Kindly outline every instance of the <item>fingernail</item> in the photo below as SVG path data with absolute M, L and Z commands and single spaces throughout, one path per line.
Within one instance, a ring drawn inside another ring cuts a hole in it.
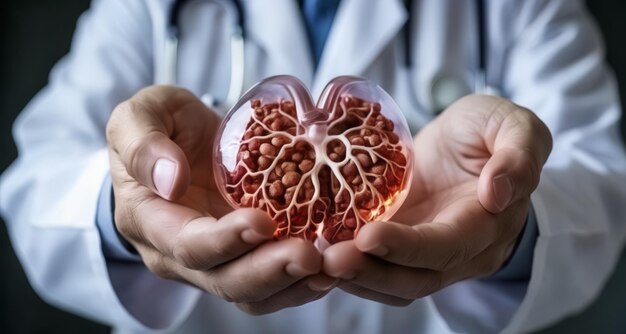
M 253 229 L 247 229 L 241 232 L 241 239 L 246 243 L 255 245 L 258 244 L 263 241 L 268 240 L 271 238 L 269 237 L 261 234 L 255 230 Z
M 285 269 L 288 274 L 292 276 L 297 278 L 301 278 L 315 273 L 313 272 L 305 269 L 299 265 L 294 263 L 290 263 L 286 265 Z
M 493 179 L 493 184 L 495 196 L 496 204 L 499 210 L 505 209 L 509 204 L 512 199 L 513 194 L 513 190 L 512 185 L 509 179 L 506 175 L 502 174 L 497 176 Z
M 169 197 L 170 193 L 171 193 L 174 181 L 176 169 L 176 165 L 173 161 L 163 158 L 157 160 L 154 166 L 153 171 L 153 182 L 159 194 L 163 197 Z

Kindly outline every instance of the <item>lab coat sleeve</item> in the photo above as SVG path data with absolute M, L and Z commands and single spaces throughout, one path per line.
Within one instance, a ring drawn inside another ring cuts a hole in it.
M 552 153 L 543 170 L 539 186 L 531 198 L 536 214 L 539 230 L 530 283 L 525 297 L 507 329 L 508 332 L 530 332 L 547 326 L 564 317 L 583 310 L 598 296 L 617 263 L 626 238 L 626 156 L 619 132 L 620 104 L 615 80 L 604 61 L 605 55 L 599 31 L 581 1 L 563 0 L 525 1 L 515 17 L 506 69 L 502 78 L 504 93 L 514 101 L 535 111 L 551 130 L 554 140 Z
M 580 0 L 534 0 L 530 1 L 490 1 L 490 73 L 502 76 L 489 78 L 500 87 L 504 96 L 536 113 L 549 127 L 554 139 L 553 150 L 542 172 L 539 186 L 531 196 L 539 231 L 534 251 L 531 277 L 529 283 L 465 281 L 442 291 L 441 296 L 434 296 L 440 311 L 451 327 L 464 332 L 491 332 L 497 329 L 507 333 L 523 333 L 536 331 L 584 309 L 598 296 L 618 261 L 626 236 L 626 181 L 626 157 L 619 133 L 620 105 L 615 81 L 604 60 L 605 54 L 598 29 Z M 503 322 L 494 318 L 503 309 L 513 310 L 500 328 L 489 326 Z M 442 304 L 446 295 L 455 297 Z M 473 301 L 454 304 L 453 300 Z
M 71 51 L 52 71 L 49 84 L 28 104 L 14 125 L 14 136 L 18 149 L 18 158 L 2 176 L 0 184 L 0 208 L 7 224 L 12 243 L 32 286 L 44 300 L 59 307 L 103 323 L 133 331 L 144 331 L 148 328 L 165 329 L 176 326 L 185 319 L 194 307 L 200 292 L 186 285 L 157 278 L 140 263 L 108 262 L 103 256 L 101 241 L 95 222 L 98 197 L 109 167 L 105 136 L 105 125 L 114 106 L 153 81 L 151 19 L 143 1 L 105 0 L 93 2 L 91 10 L 80 18 Z

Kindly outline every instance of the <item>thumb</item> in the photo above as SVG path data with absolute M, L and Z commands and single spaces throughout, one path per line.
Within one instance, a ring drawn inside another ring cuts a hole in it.
M 126 167 L 128 174 L 140 183 L 150 188 L 163 198 L 169 200 L 174 200 L 182 197 L 185 193 L 189 185 L 191 172 L 190 167 L 185 155 L 179 146 L 174 143 L 168 136 L 160 132 L 153 132 L 138 139 L 131 143 L 121 156 L 122 161 Z
M 542 168 L 552 148 L 552 137 L 546 125 L 533 113 L 529 110 L 516 105 L 508 101 L 501 101 L 489 115 L 484 132 L 484 140 L 490 152 L 491 156 L 481 171 L 477 190 L 480 203 L 487 210 L 493 213 L 498 213 L 502 211 L 512 203 L 520 199 L 528 197 L 535 190 L 538 185 Z
M 498 213 L 502 211 L 512 203 L 519 199 L 529 196 L 536 187 L 539 181 L 540 167 L 533 156 L 527 151 L 511 148 L 504 148 L 494 153 L 482 170 L 479 180 L 478 187 L 478 195 L 480 203 L 484 208 L 493 213 Z
M 107 140 L 113 159 L 118 159 L 126 173 L 139 183 L 149 188 L 163 198 L 169 200 L 177 199 L 184 195 L 190 182 L 191 176 L 190 166 L 186 156 L 180 146 L 171 139 L 175 137 L 176 124 L 173 115 L 182 108 L 187 108 L 196 101 L 202 103 L 189 93 L 173 87 L 153 87 L 142 90 L 130 99 L 117 106 L 113 112 L 107 126 Z

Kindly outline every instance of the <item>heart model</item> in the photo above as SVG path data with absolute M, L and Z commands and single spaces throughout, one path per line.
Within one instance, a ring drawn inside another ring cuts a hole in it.
M 274 236 L 278 239 L 296 237 L 313 241 L 322 248 L 340 241 L 352 239 L 361 227 L 368 222 L 388 220 L 398 209 L 406 197 L 412 169 L 411 135 L 403 115 L 391 97 L 378 86 L 364 79 L 344 76 L 333 79 L 325 88 L 317 105 L 313 104 L 310 94 L 301 82 L 291 76 L 279 76 L 266 79 L 247 92 L 225 117 L 217 136 L 214 163 L 215 177 L 223 195 L 234 208 L 245 207 L 259 208 L 270 215 L 277 227 Z

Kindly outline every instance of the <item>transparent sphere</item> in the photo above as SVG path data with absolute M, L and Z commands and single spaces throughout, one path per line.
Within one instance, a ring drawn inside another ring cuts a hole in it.
M 225 117 L 217 135 L 214 164 L 215 178 L 223 195 L 234 208 L 245 207 L 259 208 L 271 216 L 277 227 L 275 234 L 276 239 L 296 237 L 314 241 L 322 247 L 341 241 L 352 239 L 361 227 L 369 222 L 388 220 L 399 208 L 407 195 L 411 179 L 413 157 L 412 140 L 405 118 L 392 98 L 376 84 L 360 78 L 343 76 L 334 79 L 326 86 L 316 106 L 305 86 L 297 79 L 289 76 L 276 76 L 264 80 L 247 92 Z

